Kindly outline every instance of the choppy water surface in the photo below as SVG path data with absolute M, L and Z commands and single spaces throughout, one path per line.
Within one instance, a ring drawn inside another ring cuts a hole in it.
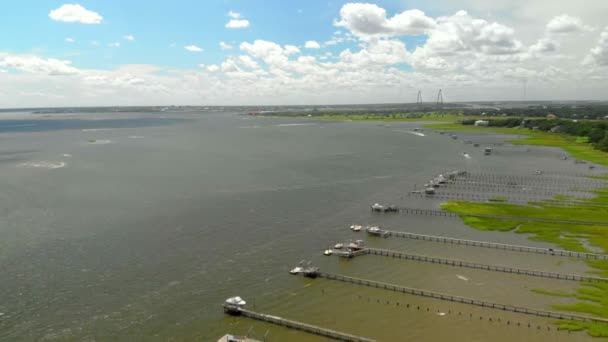
M 289 275 L 286 271 L 305 258 L 326 270 L 369 279 L 547 310 L 551 303 L 569 301 L 533 294 L 531 288 L 573 290 L 576 283 L 367 256 L 350 261 L 321 256 L 321 251 L 338 241 L 358 237 L 346 228 L 354 223 L 382 225 L 390 229 L 518 244 L 544 245 L 527 241 L 526 236 L 476 231 L 464 226 L 458 219 L 371 215 L 368 205 L 379 201 L 420 208 L 436 208 L 442 201 L 413 198 L 405 195 L 437 173 L 455 169 L 528 175 L 538 168 L 564 174 L 587 173 L 587 166 L 560 160 L 561 151 L 536 147 L 520 151 L 504 147 L 491 156 L 483 156 L 482 150 L 433 132 L 411 134 L 416 124 L 335 123 L 245 117 L 234 112 L 210 113 L 91 114 L 0 122 L 0 340 L 192 340 L 211 341 L 228 332 L 244 333 L 252 328 L 259 338 L 268 331 L 268 341 L 319 341 L 323 339 L 241 318 L 225 317 L 220 306 L 228 296 L 242 295 L 255 310 L 371 337 L 383 341 L 435 341 L 443 339 L 477 341 L 547 340 L 586 340 L 587 335 L 558 332 L 546 320 L 420 298 L 320 279 L 310 280 Z M 584 273 L 585 264 L 572 260 L 397 239 L 367 240 L 371 246 L 467 260 L 570 273 Z M 487 135 L 470 137 L 487 144 L 504 140 L 502 136 Z

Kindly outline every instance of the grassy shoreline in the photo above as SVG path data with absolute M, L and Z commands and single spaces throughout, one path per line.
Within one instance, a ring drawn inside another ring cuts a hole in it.
M 475 126 L 468 126 L 457 124 L 425 124 L 424 127 L 439 130 L 466 131 L 479 131 L 497 133 L 502 133 L 512 135 L 521 135 L 526 137 L 522 139 L 513 139 L 508 142 L 518 145 L 531 145 L 553 147 L 557 147 L 561 148 L 577 159 L 583 160 L 606 166 L 608 166 L 608 153 L 594 149 L 591 144 L 578 141 L 575 137 L 560 133 L 550 133 L 539 131 L 534 131 L 524 128 L 481 127 Z
M 457 114 L 452 114 L 433 112 L 427 112 L 425 113 L 399 113 L 382 115 L 370 113 L 352 114 L 310 114 L 280 115 L 264 115 L 269 117 L 284 118 L 295 118 L 319 120 L 338 121 L 358 121 L 381 122 L 429 122 L 452 123 L 464 119 L 470 119 L 475 120 L 488 118 L 484 116 L 465 116 Z M 504 119 L 509 117 L 500 117 Z
M 530 205 L 518 205 L 506 203 L 501 197 L 485 203 L 466 201 L 450 201 L 442 205 L 443 209 L 459 214 L 465 224 L 479 230 L 511 232 L 519 234 L 528 234 L 531 240 L 552 243 L 564 249 L 580 252 L 592 252 L 587 246 L 599 247 L 604 253 L 608 253 L 608 227 L 597 225 L 578 225 L 550 222 L 530 222 L 523 220 L 509 220 L 471 216 L 466 214 L 479 214 L 500 215 L 514 217 L 534 217 L 561 220 L 574 217 L 581 221 L 608 222 L 608 187 L 593 191 L 595 198 L 581 200 L 574 206 L 552 205 L 551 200 L 540 203 L 530 203 Z M 462 116 L 448 114 L 415 118 L 385 118 L 369 115 L 354 116 L 344 115 L 312 116 L 307 119 L 343 121 L 377 121 L 384 122 L 397 121 L 424 122 L 423 127 L 438 130 L 465 131 L 478 131 L 523 136 L 509 141 L 514 144 L 558 147 L 569 153 L 572 157 L 602 165 L 608 166 L 608 153 L 594 149 L 591 144 L 578 141 L 575 137 L 564 134 L 535 131 L 523 128 L 483 127 L 455 124 Z M 546 289 L 532 289 L 533 292 L 543 295 L 576 298 L 578 302 L 571 304 L 558 304 L 551 306 L 556 310 L 576 312 L 604 318 L 608 318 L 608 284 L 598 283 L 582 283 L 574 293 L 568 293 Z M 559 329 L 573 331 L 586 330 L 589 335 L 597 337 L 608 337 L 608 324 L 560 320 L 556 322 Z M 591 269 L 590 273 L 603 277 L 608 277 L 608 260 L 584 260 Z M 592 178 L 608 180 L 608 176 L 597 176 Z M 559 203 L 560 195 L 552 200 Z M 476 119 L 471 116 L 466 119 Z
M 460 214 L 464 223 L 475 229 L 509 232 L 520 234 L 529 234 L 531 240 L 553 243 L 564 249 L 581 252 L 592 252 L 585 246 L 584 241 L 608 254 L 608 226 L 578 225 L 558 223 L 533 222 L 472 217 L 466 214 L 487 214 L 526 217 L 539 217 L 551 219 L 562 219 L 575 217 L 579 220 L 586 220 L 596 222 L 608 222 L 608 188 L 594 190 L 595 198 L 582 200 L 579 205 L 567 206 L 553 206 L 550 201 L 528 205 L 519 205 L 496 202 L 485 203 L 464 201 L 451 201 L 442 205 L 443 209 Z M 425 127 L 440 130 L 471 131 L 481 131 L 525 136 L 524 138 L 509 141 L 514 144 L 559 147 L 571 154 L 575 158 L 608 166 L 608 153 L 596 150 L 589 144 L 576 141 L 575 137 L 559 134 L 534 131 L 528 129 L 466 126 L 454 124 L 425 125 Z M 573 294 L 545 289 L 532 289 L 533 292 L 544 295 L 576 298 L 578 302 L 571 304 L 556 304 L 551 307 L 556 310 L 569 311 L 608 318 L 608 284 L 583 283 Z M 564 321 L 557 321 L 558 329 L 574 331 L 586 330 L 592 337 L 608 337 L 608 325 L 599 323 Z M 603 277 L 608 277 L 608 260 L 584 260 L 591 269 L 590 273 Z M 592 206 L 587 204 L 600 204 L 605 206 Z M 601 179 L 606 177 L 593 177 Z

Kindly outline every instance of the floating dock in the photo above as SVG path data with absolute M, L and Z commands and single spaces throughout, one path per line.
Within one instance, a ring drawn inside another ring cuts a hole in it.
M 450 244 L 488 248 L 498 249 L 512 251 L 551 255 L 553 256 L 570 257 L 598 260 L 608 260 L 608 255 L 604 254 L 578 252 L 547 248 L 514 245 L 472 240 L 452 238 L 406 232 L 393 231 L 385 230 L 390 237 L 397 237 L 411 239 L 420 240 Z
M 375 288 L 413 295 L 431 298 L 465 304 L 530 315 L 548 318 L 586 322 L 603 323 L 608 324 L 608 319 L 572 314 L 554 312 L 550 311 L 533 309 L 517 306 L 496 303 L 480 300 L 464 297 L 451 295 L 438 292 L 419 289 L 406 287 L 390 284 L 365 279 L 324 272 L 319 272 L 317 276 L 321 278 Z

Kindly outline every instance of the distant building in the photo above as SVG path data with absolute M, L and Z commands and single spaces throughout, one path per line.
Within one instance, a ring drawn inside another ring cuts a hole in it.
M 548 114 L 547 114 L 546 118 L 549 119 L 555 119 L 558 117 L 554 114 L 550 113 Z
M 478 120 L 476 121 L 475 121 L 474 125 L 476 126 L 480 126 L 485 127 L 489 126 L 489 121 L 485 120 Z

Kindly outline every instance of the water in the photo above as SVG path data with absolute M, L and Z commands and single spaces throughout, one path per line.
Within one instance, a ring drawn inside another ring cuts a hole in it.
M 319 279 L 312 281 L 290 275 L 286 272 L 302 259 L 310 259 L 322 269 L 386 282 L 547 309 L 551 303 L 568 299 L 554 299 L 529 292 L 535 287 L 573 291 L 576 283 L 510 275 L 368 256 L 348 262 L 322 256 L 321 251 L 338 241 L 358 236 L 347 229 L 352 224 L 379 224 L 391 229 L 509 243 L 545 246 L 521 235 L 474 231 L 455 219 L 370 214 L 368 205 L 377 202 L 436 209 L 440 202 L 403 196 L 416 184 L 424 184 L 432 175 L 454 169 L 496 170 L 527 175 L 540 166 L 565 173 L 582 173 L 586 167 L 559 160 L 560 151 L 535 147 L 528 153 L 503 153 L 484 158 L 483 151 L 436 133 L 410 134 L 417 125 L 405 123 L 385 124 L 346 122 L 337 123 L 246 117 L 233 112 L 197 113 L 134 113 L 82 114 L 22 120 L 13 118 L 0 125 L 0 272 L 0 340 L 213 340 L 228 332 L 245 333 L 252 327 L 259 337 L 269 330 L 269 341 L 320 341 L 324 339 L 244 319 L 223 316 L 220 303 L 233 294 L 243 296 L 255 310 L 385 340 L 434 341 L 460 335 L 471 341 L 526 339 L 543 340 L 586 339 L 586 335 L 557 332 L 546 320 L 418 298 Z M 396 239 L 373 239 L 369 245 L 466 260 L 564 272 L 584 272 L 587 268 L 579 261 Z M 500 142 L 504 137 L 487 135 L 474 138 Z M 396 306 L 396 302 L 412 304 L 412 310 Z M 521 328 L 495 321 L 521 322 Z

